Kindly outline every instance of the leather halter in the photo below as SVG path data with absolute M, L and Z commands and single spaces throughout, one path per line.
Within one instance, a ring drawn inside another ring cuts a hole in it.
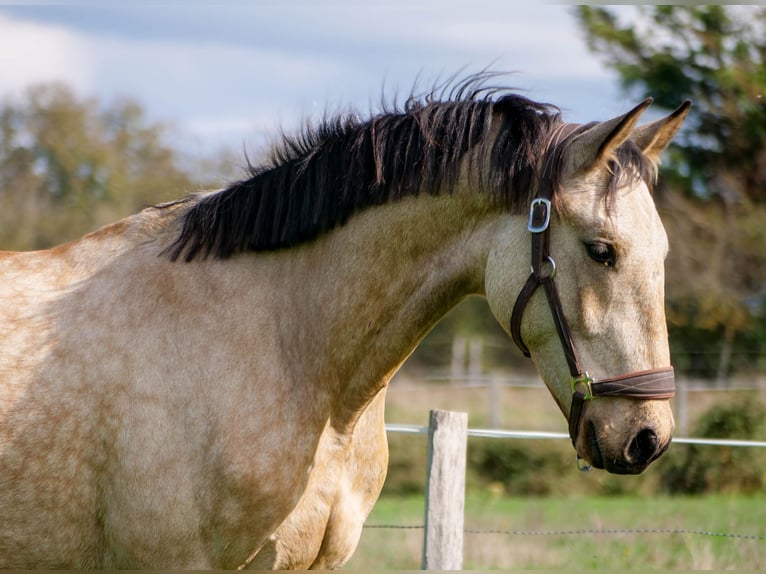
M 528 229 L 531 234 L 531 274 L 519 294 L 513 308 L 510 324 L 510 329 L 513 340 L 527 358 L 530 353 L 521 336 L 521 323 L 524 310 L 528 302 L 539 286 L 543 286 L 569 369 L 573 394 L 569 420 L 569 434 L 574 446 L 580 429 L 580 423 L 586 401 L 599 397 L 618 397 L 645 400 L 669 399 L 675 395 L 674 372 L 671 366 L 624 374 L 596 381 L 582 368 L 567 321 L 563 313 L 559 296 L 554 281 L 556 266 L 550 252 L 551 197 L 548 186 L 543 185 L 538 191 L 537 197 L 531 201 Z

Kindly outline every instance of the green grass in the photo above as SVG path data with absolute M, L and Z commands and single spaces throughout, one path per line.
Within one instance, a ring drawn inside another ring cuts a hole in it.
M 766 540 L 701 535 L 689 531 L 704 531 L 766 537 L 766 495 L 756 496 L 657 497 L 647 498 L 632 496 L 598 497 L 579 496 L 523 499 L 498 496 L 487 493 L 468 494 L 466 501 L 465 528 L 473 530 L 536 531 L 670 529 L 686 530 L 686 533 L 645 533 L 515 534 L 466 533 L 464 541 L 464 569 L 604 568 L 681 569 L 762 569 L 766 555 Z M 423 536 L 423 529 L 381 529 L 365 528 L 357 552 L 347 565 L 347 569 L 416 569 L 420 567 Z M 424 500 L 419 496 L 380 499 L 366 524 L 423 525 Z

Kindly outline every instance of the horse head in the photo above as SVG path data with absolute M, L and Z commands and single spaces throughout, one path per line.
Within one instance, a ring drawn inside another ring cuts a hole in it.
M 532 202 L 527 229 L 520 236 L 518 222 L 501 229 L 488 259 L 486 274 L 487 298 L 495 316 L 534 363 L 564 415 L 569 419 L 570 434 L 578 456 L 590 466 L 621 474 L 641 472 L 668 448 L 675 425 L 669 403 L 674 389 L 664 308 L 664 262 L 669 244 L 650 191 L 661 154 L 681 126 L 689 109 L 688 101 L 668 117 L 636 128 L 637 120 L 652 100 L 647 100 L 626 114 L 608 121 L 584 125 L 564 124 L 551 135 L 547 150 L 538 169 L 536 197 Z M 525 284 L 508 278 L 520 276 L 508 269 L 529 260 L 531 251 L 532 270 Z

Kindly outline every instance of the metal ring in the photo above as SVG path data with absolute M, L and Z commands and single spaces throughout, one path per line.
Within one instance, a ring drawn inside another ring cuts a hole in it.
M 547 278 L 552 280 L 555 276 L 557 271 L 557 267 L 554 260 L 550 255 L 545 258 L 551 267 L 551 271 Z M 532 275 L 535 275 L 535 270 L 533 265 L 530 268 Z M 537 279 L 544 279 L 547 277 L 540 277 Z

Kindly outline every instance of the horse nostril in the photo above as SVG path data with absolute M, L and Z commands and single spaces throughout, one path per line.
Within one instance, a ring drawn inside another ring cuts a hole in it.
M 647 428 L 640 431 L 635 437 L 628 447 L 628 460 L 635 464 L 645 464 L 651 461 L 657 456 L 659 443 L 658 436 L 652 428 Z

